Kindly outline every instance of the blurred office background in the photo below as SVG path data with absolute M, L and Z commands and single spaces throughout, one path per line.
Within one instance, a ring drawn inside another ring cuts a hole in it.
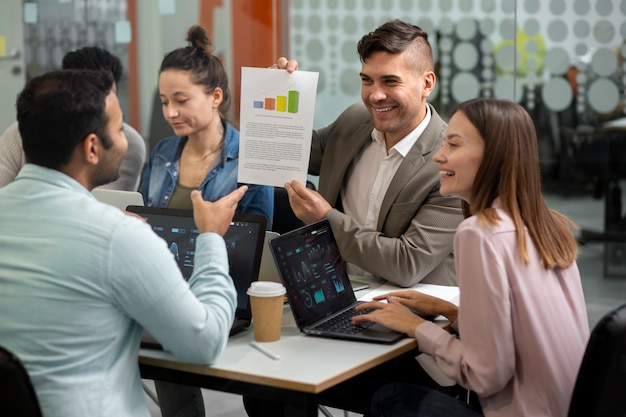
M 281 55 L 298 59 L 301 69 L 320 72 L 314 126 L 319 128 L 331 122 L 347 105 L 360 100 L 360 65 L 355 45 L 363 35 L 389 19 L 399 18 L 423 27 L 430 35 L 436 61 L 437 87 L 430 100 L 445 118 L 458 102 L 478 96 L 506 98 L 522 103 L 536 122 L 545 195 L 550 206 L 567 214 L 580 225 L 581 254 L 579 260 L 591 324 L 610 309 L 626 301 L 626 227 L 622 189 L 626 168 L 626 128 L 624 108 L 626 76 L 626 0 L 37 0 L 2 0 L 0 7 L 0 130 L 4 130 L 15 118 L 14 101 L 26 79 L 61 66 L 61 58 L 66 52 L 88 45 L 99 45 L 120 56 L 126 70 L 118 91 L 127 121 L 142 133 L 150 150 L 158 140 L 172 133 L 163 120 L 156 93 L 158 70 L 163 54 L 185 44 L 186 29 L 196 22 L 207 27 L 230 75 L 234 102 L 228 119 L 238 124 L 241 66 L 268 67 Z

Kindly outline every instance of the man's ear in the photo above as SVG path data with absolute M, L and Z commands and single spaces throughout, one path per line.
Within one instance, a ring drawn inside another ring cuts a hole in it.
M 424 86 L 424 92 L 427 98 L 430 95 L 434 89 L 436 81 L 436 76 L 434 72 L 432 71 L 425 71 L 423 78 Z
M 82 145 L 85 158 L 85 161 L 90 164 L 95 165 L 98 163 L 102 147 L 101 143 L 98 137 L 95 133 L 91 133 L 83 140 Z

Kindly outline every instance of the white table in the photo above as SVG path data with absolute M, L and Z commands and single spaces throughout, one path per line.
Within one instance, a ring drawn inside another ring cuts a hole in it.
M 226 348 L 214 365 L 210 366 L 193 365 L 177 361 L 170 353 L 147 349 L 140 349 L 139 364 L 143 378 L 162 380 L 240 394 L 246 394 L 285 402 L 290 415 L 317 416 L 318 395 L 325 390 L 416 348 L 415 339 L 405 338 L 392 345 L 336 340 L 303 335 L 296 326 L 289 308 L 285 307 L 283 313 L 283 327 L 280 341 L 262 344 L 280 356 L 279 360 L 272 359 L 250 346 L 249 342 L 253 340 L 252 328 L 230 338 Z

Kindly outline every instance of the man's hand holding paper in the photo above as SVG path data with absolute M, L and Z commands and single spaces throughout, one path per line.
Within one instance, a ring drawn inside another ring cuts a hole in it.
M 328 211 L 332 209 L 331 205 L 317 192 L 306 187 L 294 179 L 293 181 L 284 184 L 288 194 L 291 207 L 297 217 L 301 220 L 308 224 L 322 219 Z

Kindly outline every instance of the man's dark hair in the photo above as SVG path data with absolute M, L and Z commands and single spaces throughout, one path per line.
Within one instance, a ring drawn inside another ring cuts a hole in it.
M 123 67 L 119 58 L 108 51 L 99 47 L 92 46 L 88 46 L 69 52 L 63 57 L 62 64 L 62 69 L 76 69 L 103 70 L 111 73 L 116 84 L 119 84 L 123 71 Z
M 105 100 L 113 86 L 113 79 L 110 73 L 106 71 L 76 70 L 62 70 L 47 73 L 30 80 L 18 96 L 16 104 L 19 129 L 27 162 L 54 169 L 68 163 L 77 145 L 83 141 L 89 134 L 94 133 L 99 137 L 106 149 L 113 144 L 106 131 L 108 119 L 105 109 Z
M 427 33 L 419 27 L 405 22 L 398 19 L 396 19 L 383 24 L 373 31 L 367 34 L 358 42 L 357 49 L 361 62 L 366 62 L 371 55 L 376 52 L 385 52 L 391 54 L 398 54 L 408 51 L 407 56 L 420 72 L 426 70 L 433 71 L 433 61 L 432 50 L 429 42 Z

